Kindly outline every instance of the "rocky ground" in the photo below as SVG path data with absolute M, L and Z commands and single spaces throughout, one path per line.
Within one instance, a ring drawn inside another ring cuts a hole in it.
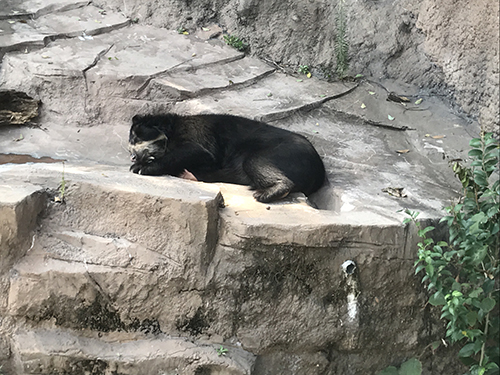
M 245 54 L 223 43 L 218 25 L 207 24 L 186 34 L 130 21 L 123 14 L 83 2 L 55 0 L 48 2 L 11 2 L 0 13 L 1 88 L 23 91 L 42 102 L 39 120 L 25 126 L 0 126 L 0 267 L 2 271 L 0 309 L 0 359 L 4 372 L 13 374 L 56 373 L 134 374 L 140 369 L 146 373 L 218 374 L 367 374 L 420 353 L 439 333 L 440 326 L 424 307 L 424 295 L 418 277 L 412 276 L 416 236 L 412 228 L 402 226 L 402 208 L 418 209 L 427 220 L 437 219 L 459 189 L 448 162 L 466 158 L 470 138 L 479 134 L 479 126 L 456 114 L 442 98 L 401 82 L 368 77 L 347 81 L 329 82 L 302 74 L 288 74 L 276 65 Z M 127 140 L 131 117 L 135 114 L 163 111 L 183 113 L 230 113 L 258 119 L 303 134 L 313 143 L 325 162 L 329 183 L 310 198 L 314 209 L 299 195 L 271 205 L 257 203 L 245 187 L 187 181 L 171 177 L 147 177 L 130 174 Z M 433 374 L 454 374 L 453 357 L 441 351 L 439 361 L 429 355 L 423 358 L 426 371 Z M 347 259 L 356 262 L 356 273 L 348 274 L 341 267 Z M 346 300 L 356 301 L 354 314 Z M 387 98 L 404 97 L 404 104 Z

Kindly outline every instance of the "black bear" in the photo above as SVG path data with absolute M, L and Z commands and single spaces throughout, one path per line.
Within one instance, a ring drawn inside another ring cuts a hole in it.
M 145 175 L 170 175 L 180 177 L 194 176 L 197 180 L 207 182 L 222 182 L 246 185 L 255 190 L 254 197 L 261 202 L 268 202 L 282 198 L 293 192 L 301 192 L 308 195 L 318 190 L 325 181 L 325 170 L 322 160 L 310 142 L 301 135 L 257 121 L 241 117 L 221 114 L 206 114 L 187 116 L 172 114 L 134 115 L 129 137 L 129 148 L 133 164 L 130 171 Z

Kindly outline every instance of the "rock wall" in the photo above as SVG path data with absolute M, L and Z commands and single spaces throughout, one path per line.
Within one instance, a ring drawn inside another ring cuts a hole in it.
M 24 210 L 33 219 L 39 216 L 38 225 L 20 234 L 24 241 L 9 246 L 9 238 L 0 237 L 3 259 L 21 252 L 26 255 L 0 276 L 4 289 L 0 303 L 0 362 L 6 375 L 51 374 L 144 374 L 163 373 L 241 375 L 279 375 L 374 374 L 388 366 L 419 355 L 427 374 L 452 375 L 461 371 L 454 349 L 441 348 L 433 355 L 427 345 L 443 336 L 443 325 L 425 304 L 426 294 L 418 276 L 413 271 L 416 228 L 370 211 L 349 215 L 313 209 L 304 203 L 263 205 L 255 201 L 247 188 L 242 186 L 202 184 L 170 178 L 156 178 L 127 174 L 110 167 L 66 167 L 65 204 L 53 201 L 61 176 L 57 166 L 39 164 L 3 171 L 7 180 L 19 182 L 19 193 L 9 201 L 0 201 L 0 209 Z M 26 175 L 34 185 L 23 185 Z M 222 346 L 228 352 L 223 355 L 216 351 Z M 13 227 L 0 221 L 0 229 Z M 27 201 L 38 203 L 25 208 Z
M 422 2 L 382 0 L 378 1 L 359 0 L 345 2 L 348 20 L 347 32 L 350 43 L 350 75 L 359 73 L 379 79 L 393 79 L 420 86 L 424 92 L 446 96 L 472 116 L 478 118 L 481 125 L 490 130 L 498 126 L 499 86 L 499 14 L 498 3 L 485 0 L 471 2 L 456 0 L 427 0 Z M 217 22 L 230 34 L 236 35 L 249 43 L 251 52 L 255 54 L 296 70 L 299 64 L 311 66 L 314 74 L 324 76 L 335 70 L 336 59 L 334 50 L 336 1 L 318 0 L 277 0 L 264 2 L 253 0 L 223 0 L 211 1 L 169 0 L 160 2 L 129 0 L 97 0 L 97 4 L 114 8 L 141 22 L 172 29 L 183 27 L 189 31 Z

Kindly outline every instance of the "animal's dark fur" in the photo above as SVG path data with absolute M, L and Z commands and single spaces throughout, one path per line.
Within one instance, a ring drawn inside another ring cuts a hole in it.
M 162 115 L 137 115 L 133 117 L 129 140 L 129 145 L 133 163 L 130 169 L 135 173 L 147 175 L 167 175 L 180 176 L 186 170 L 192 173 L 199 181 L 212 182 L 223 182 L 248 185 L 255 191 L 254 196 L 258 201 L 267 202 L 281 198 L 292 192 L 302 192 L 308 195 L 319 189 L 323 184 L 325 177 L 324 165 L 319 155 L 309 141 L 301 135 L 260 122 L 240 117 L 228 115 L 205 115 L 183 116 L 172 114 Z

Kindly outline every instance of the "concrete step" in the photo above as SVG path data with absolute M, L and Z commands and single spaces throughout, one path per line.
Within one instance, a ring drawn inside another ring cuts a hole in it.
M 32 326 L 39 326 L 99 332 L 181 333 L 178 328 L 192 316 L 199 307 L 200 301 L 200 275 L 189 278 L 190 271 L 184 269 L 186 264 L 179 260 L 173 259 L 146 251 L 137 257 L 145 262 L 139 266 L 132 255 L 116 252 L 105 263 L 121 265 L 99 265 L 92 263 L 96 259 L 85 259 L 87 251 L 82 251 L 82 260 L 68 260 L 68 253 L 76 251 L 66 243 L 60 242 L 46 252 L 40 250 L 40 243 L 11 270 L 8 310 L 9 315 Z M 148 255 L 153 255 L 151 259 L 147 259 Z
M 13 354 L 15 359 L 16 371 L 17 375 L 63 373 L 74 374 L 78 373 L 107 374 L 115 373 L 124 374 L 178 374 L 189 375 L 215 373 L 222 375 L 251 375 L 256 357 L 238 347 L 224 346 L 225 352 L 219 356 L 220 345 L 195 343 L 181 338 L 173 338 L 162 335 L 142 339 L 130 340 L 118 340 L 114 338 L 105 336 L 101 339 L 78 336 L 74 333 L 54 330 L 38 330 L 27 332 L 19 332 L 13 336 Z
M 32 323 L 43 322 L 61 327 L 107 331 L 125 330 L 130 331 L 142 330 L 172 332 L 201 306 L 200 292 L 206 283 L 206 271 L 212 259 L 218 232 L 218 213 L 221 196 L 217 186 L 191 182 L 171 177 L 157 178 L 135 175 L 127 171 L 109 167 L 66 167 L 64 172 L 65 190 L 65 204 L 55 203 L 51 200 L 43 200 L 48 206 L 41 229 L 26 248 L 28 254 L 12 267 L 8 305 L 9 315 Z M 18 166 L 2 176 L 11 184 L 22 176 L 29 176 L 31 181 L 55 189 L 61 181 L 61 166 L 52 164 Z
M 2 9 L 0 16 L 0 58 L 5 53 L 11 51 L 19 51 L 28 52 L 32 50 L 41 48 L 56 39 L 76 37 L 85 38 L 118 29 L 127 26 L 130 21 L 123 15 L 116 13 L 108 13 L 85 2 L 68 1 L 55 3 L 50 6 L 42 7 L 28 7 L 28 11 L 11 11 Z

